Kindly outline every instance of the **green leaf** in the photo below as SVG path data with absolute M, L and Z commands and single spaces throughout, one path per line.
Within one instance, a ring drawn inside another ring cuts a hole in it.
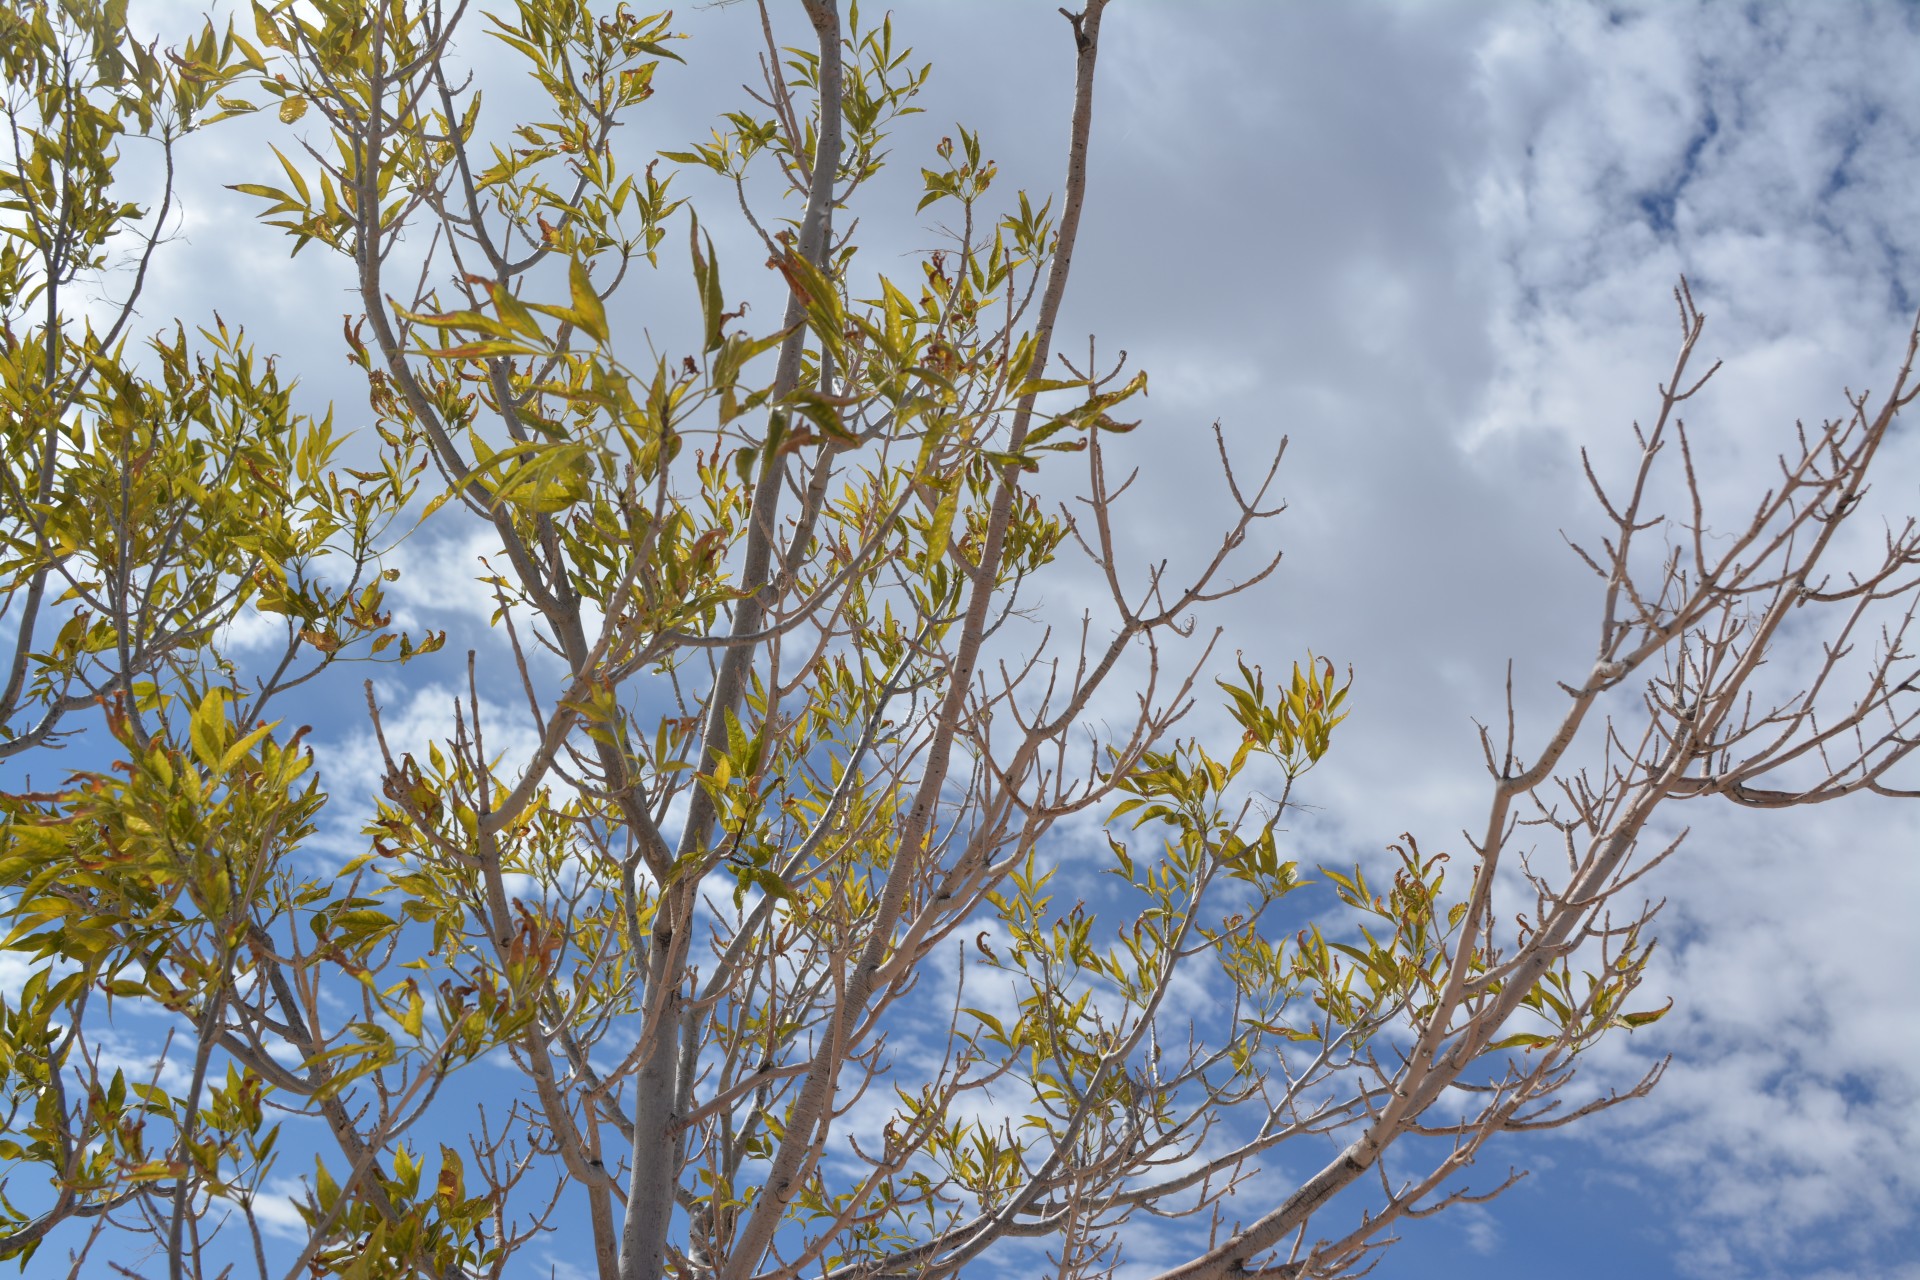
M 702 234 L 696 217 L 690 220 L 690 244 L 696 287 L 699 294 L 705 325 L 706 336 L 703 351 L 709 353 L 719 349 L 724 341 L 725 310 L 720 281 L 718 264 L 712 258 L 712 244 L 710 236 L 706 237 L 706 254 L 701 251 Z
M 229 746 L 220 759 L 216 772 L 223 775 L 228 773 L 255 747 L 266 738 L 279 721 L 276 721 L 261 725 L 236 742 Z
M 1674 1006 L 1673 998 L 1669 998 L 1667 1004 L 1660 1009 L 1628 1013 L 1620 1016 L 1619 1022 L 1630 1028 L 1637 1028 L 1653 1024 L 1663 1018 Z
M 31 825 L 17 819 L 4 829 L 5 841 L 3 847 L 12 855 L 24 857 L 29 863 L 40 863 L 64 855 L 73 842 L 72 829 L 65 824 Z
M 1516 1033 L 1488 1045 L 1488 1050 L 1501 1050 L 1513 1048 L 1538 1048 L 1556 1043 L 1555 1037 L 1526 1033 Z
M 154 1085 L 137 1081 L 131 1083 L 130 1087 L 137 1096 L 150 1106 L 169 1113 L 172 1109 L 173 1099 L 165 1090 Z
M 1061 379 L 1035 378 L 1023 381 L 1012 393 L 1017 398 L 1023 398 L 1041 393 L 1059 390 L 1066 390 L 1085 387 L 1087 383 L 1085 379 Z
M 770 869 L 755 869 L 747 872 L 747 878 L 771 898 L 784 901 L 793 901 L 798 899 L 793 887 L 776 872 Z
M 409 979 L 406 1006 L 398 1019 L 401 1026 L 409 1035 L 418 1038 L 422 1033 L 424 1025 L 425 1002 L 417 986 Z
M 933 514 L 927 545 L 927 562 L 930 566 L 939 562 L 946 552 L 957 511 L 960 486 L 956 480 L 948 484 Z
M 1000 1040 L 1005 1041 L 1007 1036 L 1003 1023 L 997 1016 L 980 1009 L 968 1007 L 959 1011 L 975 1018 L 990 1028 Z
M 547 337 L 532 312 L 508 287 L 502 284 L 494 284 L 492 291 L 492 298 L 499 316 L 509 329 L 545 347 L 547 343 Z
M 209 689 L 189 720 L 189 736 L 196 756 L 204 766 L 213 769 L 224 756 L 228 725 L 225 709 L 226 694 L 224 690 L 215 687 Z
M 572 317 L 579 326 L 598 342 L 606 342 L 609 334 L 603 303 L 591 283 L 586 266 L 576 258 L 570 265 L 570 284 Z

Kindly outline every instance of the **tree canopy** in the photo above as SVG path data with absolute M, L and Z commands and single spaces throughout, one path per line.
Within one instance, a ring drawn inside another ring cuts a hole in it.
M 437 0 L 274 0 L 166 50 L 129 32 L 125 0 L 40 0 L 0 15 L 10 157 L 0 162 L 0 607 L 11 629 L 0 711 L 2 947 L 37 967 L 0 1015 L 0 1259 L 153 1276 L 499 1277 L 533 1240 L 557 1238 L 600 1280 L 927 1277 L 1112 1271 L 1137 1232 L 1184 1232 L 1192 1257 L 1167 1277 L 1342 1276 L 1366 1270 L 1403 1220 L 1497 1193 L 1519 1176 L 1465 1177 L 1507 1135 L 1571 1123 L 1651 1090 L 1582 1091 L 1580 1055 L 1664 1012 L 1638 990 L 1655 937 L 1638 879 L 1680 846 L 1646 838 L 1670 801 L 1709 795 L 1764 809 L 1894 793 L 1920 710 L 1910 649 L 1920 532 L 1910 520 L 1863 561 L 1846 531 L 1911 383 L 1918 329 L 1888 390 L 1788 439 L 1775 486 L 1729 514 L 1710 511 L 1680 408 L 1714 373 L 1694 367 L 1705 320 L 1681 282 L 1678 353 L 1624 489 L 1592 485 L 1611 532 L 1577 554 L 1595 579 L 1596 647 L 1543 739 L 1485 729 L 1486 823 L 1451 855 L 1403 835 L 1386 876 L 1297 850 L 1286 821 L 1366 684 L 1334 657 L 1207 644 L 1207 608 L 1269 581 L 1281 457 L 1218 457 L 1225 492 L 1213 554 L 1188 567 L 1128 562 L 1129 477 L 1109 471 L 1110 440 L 1147 423 L 1148 374 L 1056 333 L 1098 151 L 1096 73 L 1108 0 L 1065 15 L 1060 64 L 1073 89 L 1058 190 L 1007 192 L 982 138 L 963 127 L 905 163 L 887 141 L 932 74 L 886 19 L 826 0 L 762 7 L 765 80 L 703 140 L 633 140 L 678 57 L 673 19 L 576 0 L 525 0 L 487 12 Z M 297 252 L 331 255 L 358 300 L 340 338 L 368 393 L 349 430 L 298 409 L 290 377 L 218 316 L 184 317 L 149 335 L 136 309 L 192 133 L 267 111 L 283 139 L 228 181 Z M 389 562 L 404 538 L 457 522 L 483 535 L 504 663 L 395 624 L 410 585 Z M 331 796 L 286 708 L 314 692 L 364 709 L 380 746 L 381 790 L 355 856 L 334 862 L 308 848 Z M 394 743 L 370 669 L 454 667 L 464 688 L 429 743 Z M 1076 636 L 1033 626 L 1026 608 L 1072 557 L 1104 591 Z M 460 58 L 481 41 L 532 78 L 538 109 L 502 118 Z M 935 244 L 892 272 L 861 258 L 860 218 L 928 221 Z M 1779 692 L 1756 675 L 1787 626 L 1818 628 L 1825 660 Z M 118 1062 L 113 1027 L 138 1008 L 171 1029 L 145 1079 Z M 271 1178 L 301 1177 L 296 1246 L 262 1226 Z M 786 299 L 778 320 L 749 314 L 728 282 L 765 265 Z M 115 165 L 135 145 L 160 155 L 158 189 L 127 192 Z M 675 181 L 698 171 L 730 183 L 736 204 L 699 210 Z M 1181 732 L 1197 698 L 1218 702 L 1234 731 L 1219 742 Z M 737 216 L 754 252 L 723 264 L 711 228 Z M 502 698 L 532 731 L 524 760 L 503 757 Z M 225 638 L 243 621 L 276 637 L 241 654 Z M 902 162 L 921 169 L 905 199 L 878 176 Z M 1276 1173 L 1281 1153 L 1314 1153 L 1308 1177 Z M 1069 871 L 1058 847 L 1093 833 Z

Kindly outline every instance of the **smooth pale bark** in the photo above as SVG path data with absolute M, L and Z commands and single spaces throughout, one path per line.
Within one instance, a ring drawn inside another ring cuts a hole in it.
M 720 1275 L 721 1280 L 745 1280 L 754 1274 L 805 1174 L 819 1158 L 855 1024 L 866 1010 L 930 839 L 935 807 L 947 782 L 949 763 L 999 584 L 999 572 L 1019 469 L 1009 463 L 1002 469 L 956 652 L 912 808 L 903 824 L 868 940 L 837 1003 L 787 1121 L 785 1137 L 776 1150 L 759 1196 Z M 1072 16 L 1077 52 L 1074 104 L 1062 214 L 1035 330 L 1034 377 L 1043 376 L 1050 361 L 1053 330 L 1066 289 L 1084 199 L 1099 30 L 1106 0 L 1089 0 L 1083 14 Z M 1021 400 L 1009 436 L 1009 452 L 1024 448 L 1036 398 L 1030 394 Z
M 657 1280 L 662 1274 L 684 1154 L 685 1132 L 678 1113 L 697 1046 L 690 1028 L 683 1034 L 679 992 L 691 942 L 693 911 L 701 876 L 689 873 L 674 884 L 661 886 L 647 954 L 642 1058 L 636 1078 L 633 1155 L 620 1250 L 620 1280 Z M 707 706 L 700 768 L 709 772 L 727 749 L 727 720 L 740 711 L 758 646 L 750 639 L 763 629 L 779 502 L 787 474 L 778 457 L 767 458 L 755 487 L 741 577 L 746 591 L 736 607 L 731 631 L 736 640 L 727 646 Z M 840 17 L 834 0 L 803 0 L 819 46 L 820 119 L 807 205 L 797 252 L 824 276 L 831 230 L 832 194 L 842 152 L 841 105 L 843 85 Z M 792 330 L 781 347 L 773 388 L 776 400 L 798 387 L 806 336 L 804 302 L 797 292 L 790 296 L 783 324 Z M 704 789 L 694 788 L 677 854 L 704 852 L 711 841 L 716 814 L 713 800 Z

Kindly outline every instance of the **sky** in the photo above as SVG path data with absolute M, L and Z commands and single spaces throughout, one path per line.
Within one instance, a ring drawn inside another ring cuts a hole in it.
M 1106 16 L 1086 218 L 1060 334 L 1071 352 L 1091 333 L 1151 374 L 1145 425 L 1117 447 L 1143 475 L 1123 536 L 1139 560 L 1200 558 L 1219 501 L 1209 424 L 1247 459 L 1290 442 L 1278 487 L 1290 510 L 1268 530 L 1287 554 L 1276 576 L 1216 612 L 1225 647 L 1279 668 L 1310 649 L 1355 670 L 1355 710 L 1332 757 L 1311 776 L 1297 857 L 1336 864 L 1374 859 L 1403 832 L 1458 850 L 1487 803 L 1474 726 L 1499 716 L 1510 661 L 1522 735 L 1538 731 L 1591 662 L 1598 593 L 1565 544 L 1598 528 L 1578 452 L 1614 476 L 1633 458 L 1631 422 L 1651 416 L 1676 343 L 1672 287 L 1683 272 L 1709 321 L 1704 354 L 1725 364 L 1689 414 L 1714 496 L 1750 504 L 1795 426 L 1844 412 L 1843 392 L 1889 384 L 1920 294 L 1920 10 L 1909 4 L 1116 3 Z M 1920 1276 L 1920 928 L 1920 816 L 1911 804 L 1853 802 L 1790 815 L 1688 810 L 1691 838 L 1647 887 L 1667 902 L 1646 994 L 1676 999 L 1672 1015 L 1597 1054 L 1592 1079 L 1624 1085 L 1669 1053 L 1674 1064 L 1653 1097 L 1568 1132 L 1498 1143 L 1481 1165 L 1492 1182 L 1512 1163 L 1533 1174 L 1500 1200 L 1411 1226 L 1374 1274 L 1384 1280 L 1498 1276 L 1910 1280 Z M 194 145 L 180 226 L 141 308 L 154 323 L 218 309 L 304 378 L 307 395 L 360 404 L 338 346 L 346 278 L 316 251 L 294 260 L 224 183 L 261 179 L 259 136 L 237 128 Z M 902 3 L 895 30 L 936 64 L 920 117 L 897 143 L 903 173 L 954 120 L 978 130 L 1008 185 L 1054 190 L 1064 146 L 1072 45 L 1051 2 Z M 635 155 L 700 138 L 750 73 L 758 26 L 749 5 L 683 11 L 689 67 L 665 72 Z M 473 548 L 425 541 L 396 600 L 433 626 L 473 616 L 480 597 L 456 572 Z M 1920 451 L 1907 427 L 1882 461 L 1877 497 L 1891 512 L 1920 510 Z M 340 713 L 313 735 L 335 779 L 373 766 L 365 726 Z M 709 220 L 739 288 L 772 299 L 742 235 L 717 212 Z M 923 243 L 905 218 L 869 232 L 876 259 Z M 173 32 L 198 6 L 142 0 L 134 21 Z M 389 702 L 429 724 L 445 694 L 396 686 Z M 1050 606 L 1070 619 L 1078 589 L 1069 574 Z M 691 176 L 684 190 L 721 207 Z

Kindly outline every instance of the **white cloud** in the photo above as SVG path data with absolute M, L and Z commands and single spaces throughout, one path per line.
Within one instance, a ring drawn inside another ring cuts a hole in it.
M 438 682 L 406 689 L 375 690 L 382 706 L 381 727 L 388 748 L 396 762 L 408 753 L 424 763 L 430 744 L 438 743 L 446 754 L 456 731 L 455 701 L 467 708 L 468 696 Z M 353 730 L 334 741 L 314 744 L 316 762 L 331 794 L 343 801 L 356 797 L 377 794 L 385 768 L 378 736 L 371 725 Z M 515 716 L 515 707 L 482 696 L 479 704 L 485 754 L 507 781 L 523 772 L 538 747 L 540 738 L 534 726 Z M 469 734 L 473 727 L 469 708 Z
M 372 816 L 385 772 L 379 739 L 361 708 L 359 726 L 313 743 L 317 771 L 330 798 L 323 830 L 307 843 L 313 851 L 342 860 L 365 852 L 368 840 L 358 832 Z M 410 753 L 425 769 L 428 765 L 430 744 L 436 744 L 451 763 L 451 743 L 456 735 L 455 692 L 449 685 L 430 683 L 408 688 L 380 683 L 376 689 L 387 747 L 397 763 Z M 499 703 L 484 695 L 479 700 L 484 749 L 500 780 L 511 787 L 524 772 L 539 744 L 539 735 L 515 705 Z M 550 774 L 549 784 L 562 801 L 572 790 L 561 778 Z M 472 732 L 471 709 L 464 691 L 457 696 L 468 717 L 468 732 Z M 532 897 L 532 885 L 516 881 L 515 888 Z
M 1659 294 L 1684 269 L 1711 316 L 1708 358 L 1729 357 L 1709 393 L 1690 407 L 1709 500 L 1751 504 L 1797 417 L 1812 422 L 1844 412 L 1841 387 L 1886 386 L 1911 302 L 1914 226 L 1885 212 L 1909 204 L 1920 176 L 1920 101 L 1902 73 L 1916 47 L 1907 15 L 1875 7 L 1801 11 L 1716 5 L 1632 7 L 1618 24 L 1597 6 L 1562 5 L 1502 14 L 1479 46 L 1480 78 L 1493 140 L 1474 204 L 1501 261 L 1493 326 L 1501 356 L 1481 415 L 1466 436 L 1489 467 L 1509 466 L 1539 433 L 1592 444 L 1594 425 L 1647 417 L 1676 334 Z M 1677 996 L 1677 1011 L 1655 1029 L 1600 1054 L 1609 1083 L 1625 1084 L 1660 1053 L 1677 1059 L 1655 1096 L 1600 1125 L 1614 1158 L 1664 1173 L 1674 1189 L 1669 1219 L 1695 1275 L 1785 1275 L 1840 1248 L 1870 1270 L 1875 1249 L 1913 1219 L 1920 1183 L 1910 1172 L 1920 1044 L 1904 974 L 1920 968 L 1920 945 L 1886 911 L 1920 891 L 1908 854 L 1917 841 L 1914 818 L 1894 805 L 1847 804 L 1800 816 L 1688 809 L 1695 837 L 1647 889 L 1672 901 L 1658 925 L 1667 947 L 1643 993 Z M 1911 470 L 1889 461 L 1880 495 L 1897 509 L 1912 510 Z M 1783 642 L 1775 671 L 1788 676 L 1811 637 Z M 1595 456 L 1603 472 L 1620 464 L 1619 447 L 1602 443 Z
M 190 1029 L 184 1027 L 170 1039 L 154 1035 L 137 1036 L 111 1025 L 92 1025 L 86 1029 L 87 1046 L 103 1078 L 110 1078 L 116 1070 L 124 1072 L 129 1081 L 150 1082 L 177 1096 L 185 1093 L 191 1081 L 194 1042 Z
M 1910 901 L 1920 890 L 1920 874 L 1901 853 L 1920 841 L 1920 822 L 1886 804 L 1856 815 L 1793 815 L 1802 821 L 1718 823 L 1721 838 L 1674 867 L 1660 887 L 1676 899 L 1666 929 L 1675 942 L 1646 989 L 1679 996 L 1674 1014 L 1636 1040 L 1619 1076 L 1657 1054 L 1676 1051 L 1682 1059 L 1649 1101 L 1619 1114 L 1608 1130 L 1613 1151 L 1674 1177 L 1688 1213 L 1678 1228 L 1700 1274 L 1771 1274 L 1812 1247 L 1870 1252 L 1881 1237 L 1912 1222 L 1920 1185 L 1907 1154 L 1919 1143 L 1920 1027 L 1913 1021 L 1910 974 L 1920 970 L 1920 938 L 1889 919 L 1884 903 Z M 1850 846 L 1844 853 L 1828 844 L 1836 834 Z
M 1465 1237 L 1469 1249 L 1484 1257 L 1492 1257 L 1501 1251 L 1502 1237 L 1499 1223 L 1493 1212 L 1486 1205 L 1469 1204 L 1459 1206 L 1454 1210 L 1455 1224 Z
M 47 966 L 30 963 L 23 955 L 9 951 L 0 951 L 0 998 L 10 1007 L 16 1006 L 21 992 L 27 980 L 37 971 Z
M 295 1206 L 309 1199 L 310 1193 L 304 1178 L 284 1177 L 270 1178 L 252 1204 L 252 1211 L 264 1235 L 305 1245 L 312 1232 Z
M 500 605 L 494 588 L 482 579 L 496 575 L 512 577 L 497 532 L 476 522 L 458 534 L 440 532 L 446 521 L 438 521 L 403 543 L 389 559 L 402 575 L 393 591 L 398 625 L 420 626 L 429 615 L 419 614 L 420 609 L 453 614 L 469 622 L 488 624 Z M 522 627 L 523 643 L 532 639 L 525 634 L 523 613 L 515 612 L 515 624 Z
M 284 644 L 287 639 L 287 620 L 284 616 L 249 607 L 238 614 L 219 630 L 214 641 L 215 647 L 222 652 L 237 655 L 264 650 L 276 644 Z

